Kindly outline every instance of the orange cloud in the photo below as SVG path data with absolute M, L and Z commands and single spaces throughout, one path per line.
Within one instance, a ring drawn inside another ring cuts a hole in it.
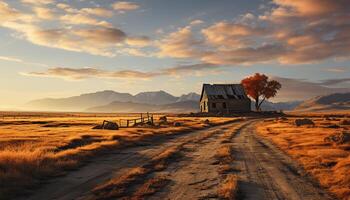
M 50 68 L 45 71 L 41 72 L 35 72 L 23 73 L 21 74 L 29 76 L 48 77 L 54 77 L 61 78 L 69 80 L 80 80 L 90 78 L 108 78 L 117 79 L 122 78 L 131 79 L 135 78 L 136 79 L 148 79 L 153 77 L 174 75 L 185 74 L 189 72 L 198 72 L 206 70 L 211 70 L 219 67 L 211 64 L 205 63 L 199 63 L 201 64 L 185 65 L 181 65 L 160 70 L 151 71 L 149 72 L 145 72 L 134 70 L 121 70 L 111 71 L 89 67 L 81 68 L 57 67 Z
M 72 51 L 89 53 L 95 55 L 107 56 L 111 57 L 122 51 L 123 48 L 142 47 L 149 45 L 150 39 L 144 36 L 129 36 L 123 31 L 114 27 L 108 22 L 95 17 L 111 16 L 112 12 L 103 8 L 86 8 L 76 9 L 67 4 L 60 3 L 55 6 L 58 8 L 63 9 L 66 13 L 58 17 L 59 12 L 53 13 L 53 8 L 44 7 L 44 5 L 54 1 L 43 1 L 39 2 L 26 1 L 35 13 L 28 13 L 14 9 L 8 4 L 4 2 L 0 2 L 0 26 L 14 30 L 17 36 L 34 44 L 53 48 L 57 48 Z M 56 28 L 45 29 L 43 24 L 48 20 L 54 20 L 54 22 L 59 22 Z
M 179 28 L 176 32 L 171 33 L 160 41 L 158 41 L 157 46 L 160 50 L 158 53 L 159 56 L 164 57 L 186 58 L 190 58 L 197 57 L 204 53 L 200 49 L 200 47 L 201 41 L 196 39 L 192 33 L 191 28 L 189 27 Z
M 190 58 L 205 62 L 228 65 L 261 63 L 270 62 L 279 62 L 285 64 L 313 63 L 328 59 L 349 59 L 350 55 L 350 19 L 349 15 L 350 11 L 347 0 L 276 0 L 272 2 L 276 5 L 263 15 L 256 18 L 253 14 L 248 13 L 237 20 L 232 22 L 222 21 L 205 28 L 199 33 L 193 33 L 189 26 L 178 30 L 168 35 L 161 40 L 158 46 L 159 50 L 158 54 L 162 56 L 167 56 L 177 58 Z
M 136 10 L 140 8 L 140 7 L 141 6 L 136 3 L 124 1 L 117 1 L 119 2 L 115 2 L 112 6 L 115 10 L 123 11 L 127 11 Z
M 54 67 L 56 68 L 51 68 L 44 72 L 34 72 L 24 73 L 22 74 L 31 76 L 48 77 L 55 77 L 62 78 L 70 80 L 80 80 L 90 78 L 128 78 L 128 79 L 132 78 L 136 78 L 147 79 L 154 76 L 158 75 L 158 74 L 151 72 L 150 73 L 131 70 L 110 71 L 93 68 L 88 67 L 86 68 L 74 68 L 58 67 Z
M 43 7 L 37 7 L 33 8 L 33 10 L 36 14 L 38 18 L 43 19 L 49 20 L 54 19 L 55 15 L 53 11 L 51 9 Z

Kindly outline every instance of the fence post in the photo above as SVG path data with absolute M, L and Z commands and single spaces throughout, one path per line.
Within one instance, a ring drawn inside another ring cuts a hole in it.
M 129 120 L 127 120 L 127 127 L 129 127 Z

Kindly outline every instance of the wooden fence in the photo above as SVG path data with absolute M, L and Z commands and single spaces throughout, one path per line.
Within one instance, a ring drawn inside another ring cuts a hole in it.
M 141 118 L 129 119 L 120 119 L 118 123 L 118 126 L 122 128 L 125 128 L 134 126 L 138 124 L 143 124 L 148 123 L 153 124 L 154 122 L 153 114 L 148 114 L 150 113 L 142 114 L 141 112 L 140 117 Z

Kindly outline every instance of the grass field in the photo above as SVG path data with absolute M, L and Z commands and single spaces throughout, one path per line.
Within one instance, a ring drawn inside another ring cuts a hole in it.
M 92 130 L 92 127 L 106 119 L 113 121 L 117 121 L 120 119 L 135 118 L 135 115 L 111 115 L 81 114 L 29 113 L 2 113 L 4 114 L 0 122 L 0 199 L 4 198 L 18 192 L 24 193 L 37 185 L 44 178 L 62 175 L 65 171 L 77 168 L 87 160 L 97 155 L 101 152 L 110 149 L 122 148 L 127 145 L 135 145 L 147 138 L 186 132 L 196 129 L 202 129 L 210 126 L 204 122 L 205 118 L 192 118 L 168 117 L 169 124 L 155 127 L 141 127 L 116 130 Z M 208 118 L 211 125 L 223 124 L 233 119 L 231 118 Z M 174 121 L 182 123 L 177 127 L 173 126 Z M 161 115 L 155 116 L 156 123 Z
M 297 127 L 294 123 L 295 118 L 282 119 L 276 120 L 266 120 L 257 126 L 258 132 L 263 136 L 271 140 L 280 148 L 301 164 L 307 172 L 311 174 L 319 181 L 320 185 L 324 187 L 341 199 L 350 199 L 350 178 L 349 174 L 350 170 L 350 141 L 343 144 L 334 144 L 329 142 L 325 142 L 324 138 L 333 134 L 343 132 L 349 132 L 350 126 L 340 124 L 341 117 L 330 117 L 319 115 L 306 114 L 314 121 L 315 125 L 306 125 Z

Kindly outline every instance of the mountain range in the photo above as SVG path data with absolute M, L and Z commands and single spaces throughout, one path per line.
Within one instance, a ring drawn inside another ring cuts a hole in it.
M 26 104 L 25 107 L 30 110 L 51 111 L 64 111 L 87 112 L 170 112 L 177 113 L 194 112 L 198 112 L 199 110 L 198 102 L 200 98 L 200 95 L 196 93 L 185 94 L 178 97 L 172 95 L 164 91 L 141 92 L 135 95 L 132 95 L 128 93 L 121 93 L 109 90 L 90 93 L 64 98 L 48 98 L 31 101 Z M 262 110 L 307 110 L 312 111 L 332 109 L 350 109 L 350 93 L 339 93 L 322 96 L 320 96 L 304 101 L 279 102 L 275 103 L 266 101 L 262 104 Z M 255 104 L 252 101 L 252 110 Z
M 336 93 L 328 95 L 320 96 L 319 96 L 312 98 L 303 102 L 296 107 L 295 110 L 300 111 L 314 111 L 312 112 L 319 111 L 334 111 L 349 110 L 350 108 L 350 93 Z
M 108 109 L 112 112 L 120 111 L 121 112 L 132 111 L 139 112 L 150 109 L 150 111 L 158 110 L 164 108 L 168 108 L 181 110 L 181 107 L 188 108 L 188 105 L 194 105 L 194 102 L 199 102 L 200 95 L 193 93 L 185 94 L 178 97 L 172 95 L 164 91 L 141 92 L 135 95 L 132 95 L 128 93 L 121 93 L 109 90 L 92 93 L 82 94 L 82 95 L 64 98 L 48 98 L 35 100 L 28 102 L 24 107 L 31 110 L 58 111 L 78 111 L 76 112 L 85 111 L 99 111 L 98 108 L 107 111 L 101 107 L 106 106 L 113 106 L 117 109 Z M 192 111 L 196 110 L 198 106 L 193 107 Z M 182 102 L 188 102 L 186 103 L 180 103 Z M 134 106 L 134 109 L 130 108 Z M 137 111 L 137 109 L 141 110 Z

